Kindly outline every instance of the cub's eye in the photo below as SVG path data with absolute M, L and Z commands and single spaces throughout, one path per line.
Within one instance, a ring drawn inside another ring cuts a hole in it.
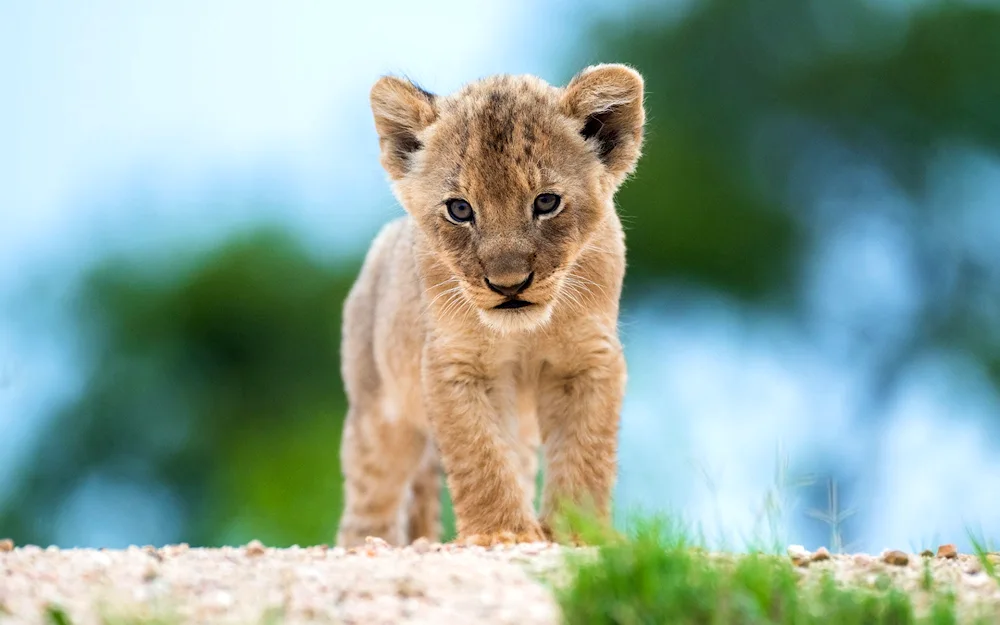
M 448 215 L 451 220 L 456 223 L 463 223 L 472 221 L 474 214 L 472 207 L 467 201 L 460 199 L 451 199 L 446 201 L 446 206 Z
M 561 200 L 560 196 L 549 193 L 544 193 L 535 198 L 533 206 L 535 215 L 545 215 L 553 213 L 560 206 Z

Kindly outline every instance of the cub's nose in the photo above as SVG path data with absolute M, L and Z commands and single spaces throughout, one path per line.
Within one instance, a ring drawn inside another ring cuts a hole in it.
M 508 284 L 499 284 L 491 282 L 489 278 L 485 278 L 486 285 L 494 292 L 507 297 L 514 297 L 527 289 L 532 282 L 534 273 L 532 271 L 522 280 L 518 282 L 508 280 Z

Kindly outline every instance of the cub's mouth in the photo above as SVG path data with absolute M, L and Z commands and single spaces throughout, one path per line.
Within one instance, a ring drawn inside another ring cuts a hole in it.
M 515 299 L 510 299 L 494 307 L 494 309 L 501 310 L 509 310 L 518 309 L 534 305 L 532 303 L 527 301 Z

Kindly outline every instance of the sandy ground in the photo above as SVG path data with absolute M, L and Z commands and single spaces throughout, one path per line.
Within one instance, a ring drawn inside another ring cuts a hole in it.
M 488 623 L 529 625 L 558 623 L 558 608 L 549 590 L 537 578 L 559 568 L 560 547 L 543 544 L 491 549 L 424 544 L 395 550 L 375 544 L 352 552 L 324 547 L 273 549 L 253 544 L 241 548 L 204 549 L 170 546 L 161 549 L 132 547 L 126 550 L 62 550 L 27 547 L 0 553 L 0 624 L 47 623 L 48 606 L 59 606 L 74 625 L 96 624 L 122 617 L 159 617 L 189 623 L 232 623 L 242 625 L 262 623 L 428 623 L 443 624 Z
M 76 625 L 96 624 L 129 617 L 164 618 L 170 622 L 255 624 L 260 623 L 408 623 L 553 625 L 559 622 L 559 610 L 543 578 L 557 579 L 565 549 L 553 545 L 535 544 L 491 549 L 423 544 L 395 550 L 375 542 L 352 552 L 326 547 L 270 549 L 255 543 L 239 548 L 191 549 L 186 546 L 131 548 L 124 550 L 66 550 L 0 546 L 0 622 L 12 625 L 50 623 L 49 611 L 56 606 Z M 985 573 L 975 558 L 968 556 L 923 558 L 912 554 L 893 563 L 880 556 L 820 556 L 792 553 L 805 577 L 830 569 L 842 582 L 871 584 L 883 573 L 908 590 L 918 591 L 925 565 L 930 565 L 937 580 L 955 586 L 960 602 L 1000 611 L 1000 586 Z

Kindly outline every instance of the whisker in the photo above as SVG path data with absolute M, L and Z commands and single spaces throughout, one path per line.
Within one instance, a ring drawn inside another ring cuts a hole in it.
M 456 285 L 440 292 L 428 303 L 428 307 L 430 307 L 439 300 L 438 299 L 445 295 L 449 295 L 461 291 L 461 285 Z
M 574 273 L 571 272 L 567 275 L 570 276 L 574 279 L 583 283 L 589 285 L 596 287 L 601 290 L 601 293 L 608 294 L 602 285 L 594 281 Z
M 459 279 L 455 277 L 451 277 L 436 284 L 426 288 L 424 291 L 424 296 L 428 295 L 431 290 L 438 288 L 450 283 L 460 283 Z
M 441 317 L 447 319 L 453 319 L 459 313 L 464 313 L 466 318 L 471 311 L 471 306 L 467 300 L 456 291 L 456 292 L 449 296 L 449 299 L 441 313 Z
M 601 247 L 592 243 L 588 243 L 583 246 L 582 250 L 589 250 L 601 253 L 612 255 L 616 254 L 617 252 L 613 250 Z
M 568 272 L 564 279 L 565 282 L 573 287 L 577 294 L 587 301 L 591 306 L 598 307 L 599 303 L 596 298 L 594 293 L 588 288 L 587 283 L 597 286 L 603 290 L 597 283 L 584 279 L 577 275 Z
M 578 288 L 570 281 L 564 280 L 558 293 L 561 298 L 565 298 L 571 306 L 571 310 L 575 310 L 579 312 L 585 312 L 585 310 L 582 303 L 577 296 L 578 294 Z

